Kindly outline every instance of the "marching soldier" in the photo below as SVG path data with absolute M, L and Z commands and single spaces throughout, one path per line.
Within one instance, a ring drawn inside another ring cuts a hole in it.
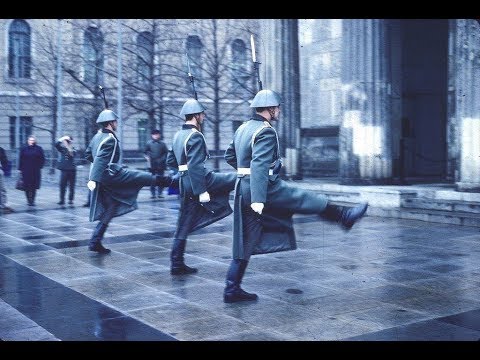
M 111 251 L 104 247 L 101 242 L 105 232 L 112 218 L 132 211 L 138 208 L 137 201 L 138 194 L 142 187 L 156 185 L 168 188 L 172 183 L 172 178 L 167 176 L 153 175 L 148 172 L 132 170 L 127 169 L 118 163 L 120 156 L 119 141 L 115 133 L 117 126 L 117 116 L 113 111 L 106 109 L 99 114 L 96 122 L 103 127 L 92 139 L 85 153 L 85 158 L 92 163 L 89 175 L 88 187 L 92 192 L 89 221 L 99 220 L 90 240 L 88 249 L 105 255 Z
M 322 218 L 339 223 L 345 229 L 350 229 L 356 221 L 362 217 L 367 209 L 367 203 L 350 208 L 331 205 L 326 196 L 291 186 L 279 178 L 281 163 L 279 151 L 279 142 L 276 130 L 272 126 L 272 122 L 278 119 L 280 111 L 280 96 L 272 90 L 261 90 L 255 96 L 250 107 L 255 108 L 256 114 L 248 121 L 238 128 L 225 154 L 226 162 L 237 170 L 238 177 L 235 189 L 233 234 L 233 258 L 226 277 L 226 286 L 224 292 L 224 302 L 229 303 L 258 299 L 256 294 L 246 292 L 240 286 L 251 255 L 292 250 L 297 249 L 292 217 L 293 213 L 319 214 Z
M 235 186 L 236 173 L 217 173 L 207 170 L 205 163 L 209 156 L 205 139 L 200 129 L 205 117 L 205 108 L 197 99 L 189 99 L 184 104 L 179 115 L 185 118 L 185 122 L 181 129 L 174 136 L 172 147 L 167 157 L 167 165 L 172 168 L 178 168 L 180 195 L 180 209 L 171 254 L 171 275 L 177 275 L 197 273 L 197 269 L 187 266 L 184 261 L 184 255 L 187 237 L 189 233 L 204 227 L 225 217 L 233 212 L 229 203 L 229 194 Z

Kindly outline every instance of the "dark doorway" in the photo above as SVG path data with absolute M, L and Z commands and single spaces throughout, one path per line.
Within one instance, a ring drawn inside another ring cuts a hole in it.
M 443 181 L 446 177 L 446 159 L 447 155 L 446 142 L 447 107 L 448 53 L 448 19 L 409 19 L 401 21 L 402 45 L 402 81 L 402 118 L 401 165 L 403 169 L 403 177 L 409 182 L 426 182 Z

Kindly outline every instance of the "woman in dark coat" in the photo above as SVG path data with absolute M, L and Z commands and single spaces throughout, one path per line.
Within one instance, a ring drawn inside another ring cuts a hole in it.
M 43 168 L 45 161 L 45 156 L 42 147 L 36 144 L 36 136 L 30 135 L 27 140 L 28 145 L 22 148 L 20 152 L 19 165 L 19 170 L 21 171 L 27 200 L 29 206 L 35 206 L 35 198 L 37 189 L 39 189 L 41 184 L 41 169 Z

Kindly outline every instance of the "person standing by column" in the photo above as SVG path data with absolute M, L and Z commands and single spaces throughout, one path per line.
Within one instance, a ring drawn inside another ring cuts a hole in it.
M 41 170 L 45 163 L 45 157 L 43 149 L 41 146 L 37 145 L 35 136 L 30 135 L 27 140 L 27 145 L 22 148 L 20 152 L 19 163 L 19 170 L 21 171 L 23 179 L 27 201 L 29 206 L 35 206 L 35 199 L 37 190 L 41 188 Z
M 171 253 L 171 275 L 180 275 L 197 273 L 198 269 L 187 266 L 184 261 L 184 254 L 188 235 L 192 232 L 215 222 L 227 216 L 233 212 L 229 203 L 229 193 L 234 189 L 236 178 L 236 173 L 216 173 L 207 169 L 205 164 L 209 156 L 205 139 L 200 129 L 205 117 L 205 108 L 197 99 L 189 99 L 184 104 L 179 115 L 186 120 L 181 129 L 174 136 L 172 147 L 167 157 L 167 166 L 178 169 L 180 193 L 180 208 Z
M 92 163 L 89 174 L 89 180 L 86 185 L 92 193 L 89 218 L 91 222 L 99 220 L 89 241 L 88 249 L 106 255 L 112 251 L 104 247 L 101 242 L 112 218 L 128 213 L 138 208 L 137 201 L 138 194 L 142 187 L 154 185 L 166 187 L 172 185 L 173 179 L 167 176 L 153 175 L 148 172 L 127 169 L 119 163 L 120 155 L 120 144 L 115 132 L 118 125 L 118 117 L 113 111 L 106 109 L 99 114 L 96 122 L 103 128 L 95 134 L 85 152 L 85 158 Z
M 56 149 L 60 152 L 60 158 L 58 162 L 57 169 L 61 170 L 60 183 L 60 199 L 57 205 L 65 205 L 65 199 L 67 184 L 69 188 L 69 199 L 68 203 L 73 204 L 75 190 L 76 172 L 75 158 L 76 150 L 73 145 L 73 139 L 70 135 L 65 135 L 58 139 L 55 145 Z
M 350 208 L 332 205 L 325 195 L 291 186 L 278 176 L 282 167 L 279 150 L 279 142 L 276 130 L 272 127 L 272 122 L 278 120 L 280 112 L 280 96 L 274 91 L 265 89 L 258 92 L 249 106 L 255 108 L 256 114 L 236 130 L 233 140 L 225 152 L 225 161 L 237 170 L 238 177 L 235 190 L 233 236 L 233 257 L 226 278 L 226 286 L 224 290 L 224 302 L 228 303 L 257 300 L 258 296 L 243 290 L 240 286 L 251 255 L 292 250 L 297 249 L 292 217 L 294 213 L 311 214 L 318 214 L 324 219 L 338 223 L 345 229 L 349 229 L 364 215 L 368 205 L 366 203 Z
M 6 155 L 5 151 L 1 146 L 0 149 L 0 214 L 8 214 L 14 212 L 14 211 L 11 207 L 7 206 L 7 194 L 5 186 L 4 177 L 6 169 L 7 171 L 8 163 L 8 159 Z
M 151 133 L 151 140 L 148 141 L 145 147 L 144 153 L 149 165 L 150 172 L 154 175 L 159 175 L 163 176 L 166 168 L 166 160 L 168 152 L 168 148 L 166 144 L 161 140 L 161 135 L 160 131 L 155 129 Z M 151 199 L 156 199 L 156 186 L 150 186 L 151 195 Z M 158 198 L 163 198 L 163 187 L 158 186 Z

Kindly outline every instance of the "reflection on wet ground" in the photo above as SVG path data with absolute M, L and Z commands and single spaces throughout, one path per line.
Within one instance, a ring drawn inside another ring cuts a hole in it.
M 141 192 L 138 210 L 114 220 L 106 233 L 105 243 L 113 252 L 105 256 L 87 251 L 86 246 L 95 224 L 88 222 L 88 208 L 54 206 L 58 188 L 45 186 L 39 193 L 38 204 L 34 211 L 22 208 L 24 199 L 11 203 L 20 211 L 0 217 L 0 314 L 0 340 L 259 340 L 480 340 L 480 236 L 479 229 L 406 220 L 366 217 L 349 232 L 343 232 L 337 226 L 320 221 L 317 216 L 299 216 L 295 217 L 298 251 L 253 256 L 242 285 L 246 290 L 259 294 L 259 302 L 252 303 L 224 304 L 222 296 L 226 272 L 230 261 L 232 218 L 228 217 L 190 236 L 185 257 L 187 264 L 200 268 L 198 274 L 187 276 L 171 276 L 169 270 L 170 249 L 178 208 L 177 197 L 169 196 L 162 200 L 150 201 L 148 188 Z

